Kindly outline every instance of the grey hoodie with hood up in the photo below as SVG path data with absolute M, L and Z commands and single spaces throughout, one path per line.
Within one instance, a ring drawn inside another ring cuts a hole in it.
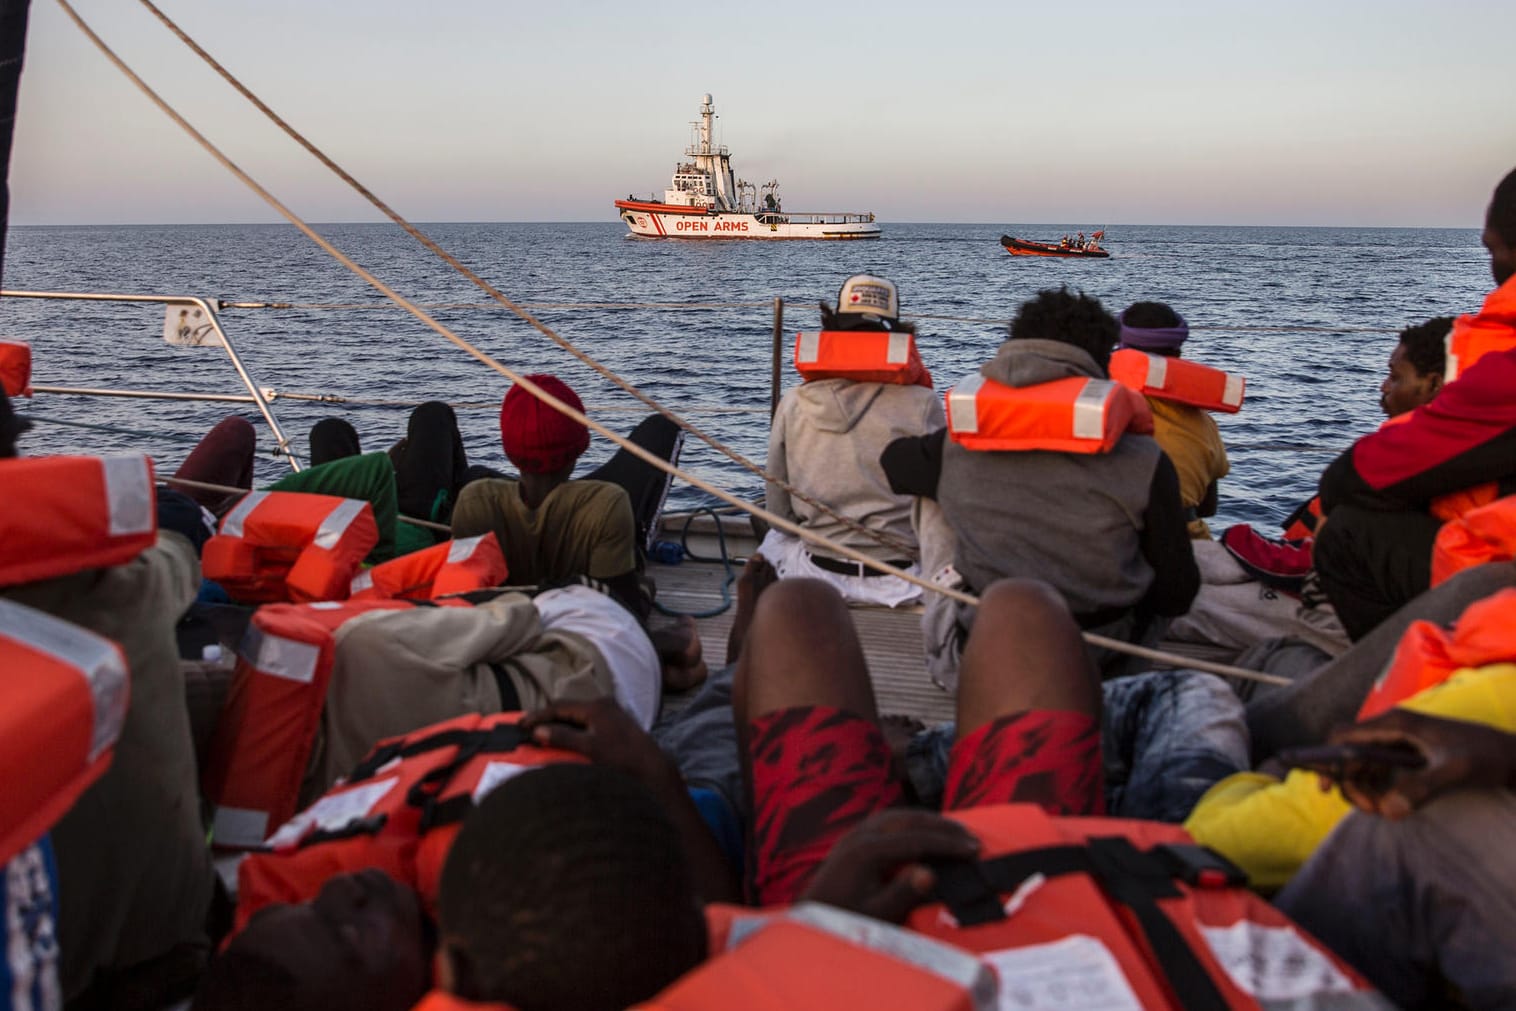
M 927 387 L 861 382 L 841 378 L 809 381 L 786 392 L 772 422 L 766 467 L 769 473 L 871 530 L 885 531 L 907 546 L 912 561 L 920 555 L 911 522 L 912 496 L 893 493 L 879 461 L 883 448 L 898 437 L 924 435 L 945 425 L 941 399 Z M 902 548 L 883 545 L 793 497 L 774 483 L 767 484 L 767 508 L 808 528 L 880 560 L 902 560 Z
M 943 449 L 937 498 L 958 538 L 955 564 L 969 585 L 980 591 L 996 579 L 1009 576 L 1041 578 L 1061 591 L 1077 617 L 1137 605 L 1147 595 L 1156 575 L 1144 550 L 1149 501 L 1158 468 L 1164 467 L 1173 483 L 1172 468 L 1151 436 L 1127 434 L 1109 453 L 1085 454 L 1045 451 L 1011 452 L 970 451 L 948 439 Z M 1106 378 L 1094 359 L 1082 349 L 1055 340 L 1024 339 L 1007 341 L 979 371 L 986 378 L 1016 388 L 1071 377 Z M 1189 583 L 1194 573 L 1194 560 L 1186 554 L 1179 562 L 1185 573 L 1164 573 Z M 1183 520 L 1176 510 L 1174 517 L 1162 517 L 1183 537 Z

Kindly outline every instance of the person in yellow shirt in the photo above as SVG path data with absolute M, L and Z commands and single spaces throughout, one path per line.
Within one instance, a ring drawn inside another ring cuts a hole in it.
M 1281 779 L 1263 772 L 1237 773 L 1221 781 L 1202 796 L 1184 826 L 1198 842 L 1218 851 L 1246 870 L 1254 887 L 1271 892 L 1285 885 L 1353 807 L 1336 786 L 1323 792 L 1318 773 L 1296 768 Z M 1474 723 L 1516 734 L 1516 661 L 1459 670 L 1444 683 L 1425 690 L 1402 703 L 1400 709 Z
M 1208 412 L 1200 408 L 1154 397 L 1147 397 L 1154 419 L 1154 437 L 1173 463 L 1179 477 L 1182 505 L 1189 513 L 1189 531 L 1192 539 L 1210 539 L 1211 534 L 1203 518 L 1216 513 L 1219 480 L 1229 474 L 1229 463 L 1217 424 Z M 1181 348 L 1189 333 L 1187 322 L 1167 304 L 1146 301 L 1133 304 L 1120 315 L 1119 347 L 1133 348 L 1147 353 L 1181 358 Z

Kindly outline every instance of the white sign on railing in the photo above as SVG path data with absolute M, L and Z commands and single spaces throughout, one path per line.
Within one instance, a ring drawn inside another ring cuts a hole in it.
M 165 306 L 163 337 L 168 344 L 179 346 L 210 347 L 222 346 L 223 342 L 204 309 L 192 303 L 170 303 Z

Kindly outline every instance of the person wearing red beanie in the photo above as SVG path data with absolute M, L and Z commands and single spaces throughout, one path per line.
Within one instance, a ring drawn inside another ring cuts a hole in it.
M 512 585 L 557 583 L 584 575 L 607 583 L 625 601 L 636 601 L 636 523 L 628 495 L 622 487 L 608 482 L 570 479 L 576 463 L 590 443 L 587 426 L 570 418 L 540 400 L 518 384 L 505 394 L 499 413 L 503 451 L 519 472 L 518 479 L 485 479 L 472 482 L 462 490 L 452 516 L 453 535 L 459 539 L 494 531 L 504 550 Z M 583 412 L 582 400 L 559 377 L 537 373 L 526 378 L 556 398 Z

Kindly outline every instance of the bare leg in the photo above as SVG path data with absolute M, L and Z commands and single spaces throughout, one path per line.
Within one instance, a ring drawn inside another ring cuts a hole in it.
M 751 623 L 759 595 L 778 580 L 779 576 L 767 559 L 759 553 L 750 557 L 737 581 L 737 598 L 736 611 L 728 636 L 726 663 L 731 664 L 736 662 L 741 652 L 743 642 Z
M 979 610 L 962 656 L 957 707 L 957 734 L 959 740 L 1000 717 L 1033 710 L 1087 713 L 1099 720 L 1101 695 L 1098 676 L 1089 660 L 1079 630 L 1060 595 L 1046 584 L 1033 580 L 1010 579 L 996 582 L 982 595 Z
M 959 809 L 998 803 L 1035 803 L 1054 815 L 1103 814 L 1099 679 L 1062 597 L 1044 583 L 1028 580 L 1003 580 L 992 585 L 985 592 L 960 664 L 957 737 L 944 790 L 944 807 Z
M 877 723 L 877 710 L 864 656 L 845 603 L 834 588 L 818 580 L 788 579 L 767 588 L 758 601 L 740 655 L 734 683 L 734 703 L 739 729 L 755 717 L 791 707 L 816 706 L 839 708 Z

